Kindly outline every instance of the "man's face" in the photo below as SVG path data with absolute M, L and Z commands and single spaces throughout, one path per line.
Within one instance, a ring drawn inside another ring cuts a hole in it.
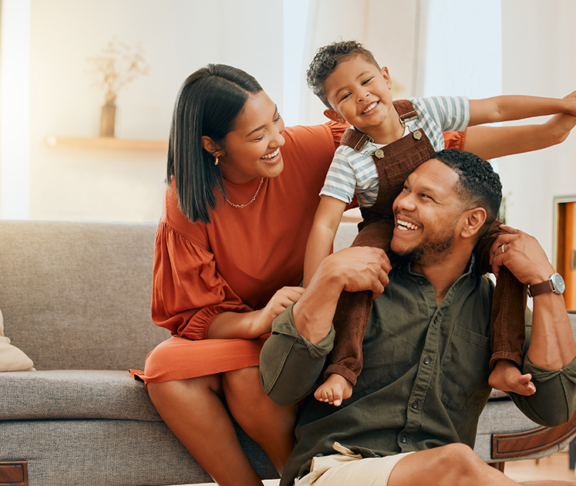
M 459 175 L 443 163 L 435 159 L 431 159 L 420 166 L 407 178 L 403 190 L 394 202 L 393 207 L 395 218 L 395 228 L 390 248 L 398 255 L 407 257 L 412 261 L 421 263 L 442 261 L 451 253 L 457 227 L 464 210 L 461 198 L 454 188 L 459 179 Z

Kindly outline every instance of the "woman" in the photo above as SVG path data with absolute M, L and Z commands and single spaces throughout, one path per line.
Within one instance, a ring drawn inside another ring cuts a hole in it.
M 164 208 L 156 239 L 152 312 L 154 322 L 169 329 L 174 337 L 162 344 L 148 357 L 143 377 L 153 403 L 169 427 L 218 484 L 262 485 L 240 446 L 226 406 L 245 432 L 262 446 L 276 468 L 281 472 L 293 445 L 294 407 L 279 407 L 264 394 L 257 366 L 264 333 L 269 333 L 273 319 L 300 296 L 304 250 L 326 172 L 345 126 L 334 124 L 286 129 L 276 106 L 252 76 L 232 67 L 221 65 L 210 65 L 190 75 L 181 89 L 175 107 L 170 137 L 167 177 L 172 186 L 167 189 Z
M 168 426 L 219 485 L 263 485 L 238 443 L 230 413 L 250 437 L 260 444 L 280 474 L 293 445 L 294 408 L 275 405 L 263 392 L 257 364 L 264 334 L 270 332 L 272 320 L 300 297 L 304 252 L 324 178 L 345 126 L 334 124 L 286 129 L 276 106 L 251 75 L 227 65 L 210 65 L 193 73 L 183 84 L 175 105 L 169 144 L 166 198 L 156 238 L 152 310 L 153 322 L 170 330 L 173 337 L 158 346 L 147 358 L 145 373 L 135 373 L 146 382 L 152 402 Z M 483 157 L 504 155 L 491 128 L 473 127 L 465 139 L 463 132 L 447 135 L 447 148 L 464 148 L 487 144 Z M 521 134 L 518 127 L 510 127 L 530 142 L 527 151 L 551 144 L 558 129 Z

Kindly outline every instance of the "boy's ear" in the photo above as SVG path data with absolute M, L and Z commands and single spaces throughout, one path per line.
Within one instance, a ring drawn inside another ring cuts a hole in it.
M 335 111 L 336 110 L 330 109 L 328 109 L 324 111 L 324 115 L 331 120 L 338 123 L 346 123 L 346 120 Z
M 387 67 L 383 67 L 381 70 L 381 72 L 384 78 L 389 89 L 393 88 L 392 87 L 392 81 Z
M 465 213 L 465 217 L 461 231 L 461 236 L 464 238 L 477 238 L 477 235 L 484 225 L 487 216 L 486 212 L 484 208 L 479 207 L 470 210 Z
M 218 152 L 220 148 L 210 137 L 206 136 L 202 136 L 201 141 L 202 139 L 202 145 L 204 149 L 205 150 L 209 153 L 214 156 L 219 156 Z

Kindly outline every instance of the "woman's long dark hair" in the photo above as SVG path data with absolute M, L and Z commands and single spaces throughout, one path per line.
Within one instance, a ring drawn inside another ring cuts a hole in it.
M 260 92 L 262 88 L 255 78 L 240 69 L 220 64 L 210 64 L 190 75 L 185 81 L 178 94 L 173 115 L 168 149 L 167 182 L 170 186 L 172 176 L 174 176 L 177 195 L 181 211 L 192 222 L 200 221 L 206 223 L 210 223 L 210 210 L 215 208 L 217 203 L 215 191 L 225 194 L 223 178 L 220 168 L 214 165 L 215 157 L 202 148 L 202 136 L 208 136 L 222 148 L 225 136 L 234 128 L 235 119 L 243 108 L 250 94 Z

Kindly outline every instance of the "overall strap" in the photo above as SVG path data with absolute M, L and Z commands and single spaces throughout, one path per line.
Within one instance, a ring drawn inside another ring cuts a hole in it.
M 374 142 L 373 138 L 353 127 L 345 131 L 340 141 L 340 145 L 344 145 L 353 148 L 355 151 L 360 152 L 368 142 Z M 414 109 L 411 102 L 408 100 L 397 100 L 392 102 L 399 115 L 401 125 L 405 127 L 405 123 L 419 118 L 417 113 Z

